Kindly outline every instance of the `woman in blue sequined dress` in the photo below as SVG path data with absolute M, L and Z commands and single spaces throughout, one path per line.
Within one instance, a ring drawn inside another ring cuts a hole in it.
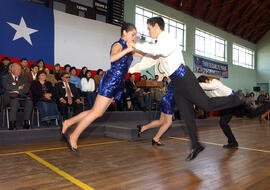
M 96 100 L 92 109 L 82 112 L 76 116 L 64 121 L 62 131 L 63 136 L 72 151 L 77 151 L 77 142 L 80 135 L 93 121 L 102 116 L 109 106 L 114 98 L 119 100 L 124 89 L 125 79 L 129 68 L 133 60 L 133 53 L 134 49 L 128 44 L 135 41 L 136 35 L 136 27 L 132 24 L 124 23 L 121 29 L 121 36 L 120 40 L 116 42 L 112 45 L 110 55 L 111 67 L 103 76 L 100 81 L 99 87 L 98 87 Z M 66 132 L 69 127 L 77 123 L 78 123 L 74 131 L 68 136 Z
M 152 140 L 152 145 L 162 146 L 163 145 L 160 141 L 161 136 L 164 134 L 171 125 L 172 123 L 172 115 L 174 111 L 175 104 L 174 97 L 174 91 L 173 86 L 170 82 L 167 93 L 164 95 L 160 103 L 160 109 L 161 113 L 160 118 L 159 120 L 152 121 L 152 122 L 146 125 L 139 125 L 137 126 L 138 130 L 138 136 L 139 136 L 145 131 L 149 129 L 161 126 L 158 132 Z

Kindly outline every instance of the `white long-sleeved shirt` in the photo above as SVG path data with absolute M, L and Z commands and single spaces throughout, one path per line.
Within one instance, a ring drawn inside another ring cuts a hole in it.
M 141 61 L 134 66 L 128 70 L 132 73 L 141 71 L 151 67 L 159 62 L 164 71 L 167 76 L 169 76 L 175 72 L 181 64 L 185 64 L 180 46 L 177 43 L 176 39 L 171 36 L 165 32 L 161 32 L 158 37 L 157 39 L 157 43 L 154 44 L 146 43 L 141 44 L 139 43 L 136 44 L 136 49 L 143 52 L 149 54 L 145 56 L 144 56 Z M 151 56 L 156 56 L 159 58 L 155 59 Z
M 82 91 L 86 92 L 91 91 L 92 93 L 95 89 L 95 83 L 93 79 L 91 77 L 88 82 L 86 78 L 82 78 L 81 81 Z
M 232 89 L 226 86 L 220 81 L 216 79 L 214 79 L 209 82 L 211 83 L 199 83 L 203 90 L 207 91 L 212 97 L 217 97 L 228 96 L 232 94 Z

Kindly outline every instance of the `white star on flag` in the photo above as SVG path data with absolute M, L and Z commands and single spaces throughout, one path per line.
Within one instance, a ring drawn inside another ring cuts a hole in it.
M 21 17 L 21 20 L 19 25 L 18 25 L 11 23 L 7 22 L 10 26 L 16 30 L 16 32 L 14 36 L 13 41 L 14 41 L 20 38 L 24 38 L 32 47 L 32 42 L 30 36 L 32 34 L 36 32 L 37 32 L 39 31 L 31 28 L 29 28 L 27 27 L 23 17 Z

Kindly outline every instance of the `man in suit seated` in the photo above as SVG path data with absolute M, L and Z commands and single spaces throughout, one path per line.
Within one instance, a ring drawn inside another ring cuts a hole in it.
M 64 120 L 68 119 L 68 106 L 72 106 L 74 115 L 76 115 L 81 112 L 82 112 L 83 108 L 83 104 L 82 104 L 80 99 L 80 95 L 75 85 L 69 82 L 70 78 L 70 77 L 69 73 L 65 72 L 64 71 L 61 75 L 62 82 L 57 83 L 55 86 L 55 97 L 57 101 L 58 107 L 60 112 L 63 117 L 63 121 Z
M 28 83 L 27 83 L 26 79 L 21 76 L 21 66 L 18 64 L 14 63 L 13 65 L 12 63 L 11 73 L 9 73 L 3 77 L 2 83 L 4 91 L 4 106 L 8 106 L 8 104 L 11 108 L 10 115 L 10 128 L 8 129 L 12 130 L 17 127 L 16 126 L 16 114 L 18 110 L 20 105 L 24 107 L 24 123 L 23 128 L 29 129 L 30 127 L 30 120 L 33 107 L 33 105 L 32 101 L 29 97 L 28 95 L 29 89 Z

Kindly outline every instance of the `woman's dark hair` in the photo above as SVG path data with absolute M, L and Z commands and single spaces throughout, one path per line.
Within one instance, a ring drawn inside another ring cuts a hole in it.
M 250 94 L 251 97 L 251 93 L 254 97 L 255 95 L 252 91 Z
M 64 66 L 64 69 L 65 71 L 67 67 L 70 67 L 71 69 L 71 65 L 67 64 Z
M 59 73 L 61 73 L 61 67 L 59 63 L 55 64 L 53 68 L 52 73 L 56 73 L 55 67 L 59 66 L 60 68 Z
M 209 78 L 203 75 L 201 76 L 197 79 L 199 83 L 205 83 L 207 79 L 208 81 L 209 79 Z
M 82 66 L 81 72 L 86 68 L 87 69 L 87 67 L 85 65 L 83 68 Z M 86 71 L 87 71 L 88 70 L 86 70 Z
M 20 61 L 20 62 L 27 61 L 29 61 L 25 58 L 22 58 Z
M 43 70 L 39 70 L 41 71 L 38 71 L 37 76 L 37 80 L 39 80 L 39 76 L 42 74 L 45 74 L 47 77 L 47 73 Z
M 148 24 L 154 27 L 156 23 L 157 25 L 158 23 L 159 28 L 164 31 L 165 25 L 165 23 L 162 17 L 151 17 L 153 18 L 149 18 L 147 21 L 147 25 Z
M 77 72 L 76 67 L 71 67 L 70 70 L 71 73 L 73 69 L 74 70 Z
M 91 77 L 89 78 L 92 78 L 92 72 L 89 70 L 87 70 L 85 74 L 86 79 L 87 78 L 87 74 L 90 73 L 91 73 Z
M 136 31 L 136 29 L 135 25 L 134 25 L 130 23 L 125 23 L 125 21 L 122 25 L 121 30 L 121 37 L 123 35 L 123 31 L 129 32 L 130 31 L 135 29 Z
M 45 64 L 43 59 L 39 59 L 36 63 L 37 65 L 41 62 L 43 62 L 43 64 Z
M 34 67 L 38 67 L 38 65 L 36 64 L 31 64 L 30 67 L 30 71 L 32 71 Z
M 104 71 L 102 69 L 98 69 L 96 75 L 99 75 L 101 71 L 102 72 Z
M 166 75 L 165 77 L 163 77 L 162 81 L 164 81 L 164 79 L 167 79 Z

